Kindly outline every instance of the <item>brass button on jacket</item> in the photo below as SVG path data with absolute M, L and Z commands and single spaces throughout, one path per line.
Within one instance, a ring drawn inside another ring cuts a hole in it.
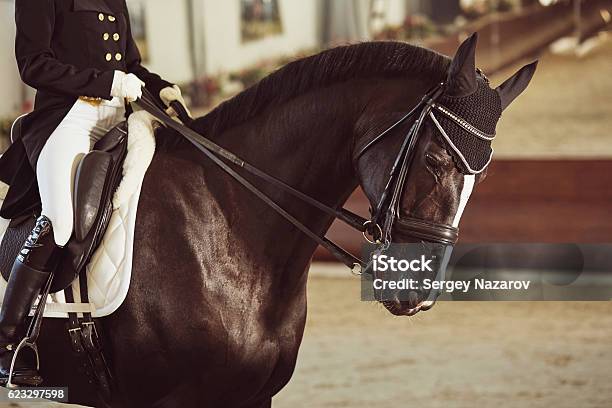
M 121 61 L 122 59 L 122 54 L 120 53 L 116 53 L 115 56 L 116 61 Z
M 105 41 L 109 40 L 110 36 L 109 33 L 104 33 L 103 36 L 104 41 Z
M 108 19 L 110 22 L 115 22 L 116 20 L 116 18 L 114 16 L 110 15 L 109 14 Z
M 111 61 L 112 57 L 111 53 L 107 53 L 105 57 L 106 61 Z
M 99 12 L 98 17 L 99 21 L 104 21 L 105 19 L 105 18 L 104 14 L 100 13 Z
M 118 41 L 120 39 L 120 35 L 118 33 L 114 33 L 116 34 L 113 34 L 113 39 L 114 41 Z

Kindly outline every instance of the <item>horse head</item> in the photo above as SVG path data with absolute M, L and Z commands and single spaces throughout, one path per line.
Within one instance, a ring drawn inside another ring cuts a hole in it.
M 461 44 L 455 56 L 448 66 L 446 78 L 426 94 L 409 115 L 402 116 L 390 129 L 389 135 L 383 141 L 380 134 L 372 131 L 373 126 L 363 126 L 365 122 L 388 114 L 389 106 L 384 103 L 369 106 L 356 129 L 354 163 L 362 187 L 370 201 L 372 214 L 371 231 L 380 244 L 386 247 L 390 244 L 419 243 L 438 259 L 437 267 L 430 271 L 420 271 L 413 276 L 422 284 L 417 288 L 392 290 L 387 298 L 379 299 L 392 314 L 409 315 L 431 308 L 440 292 L 434 288 L 424 288 L 423 279 L 439 280 L 458 235 L 459 222 L 474 187 L 484 180 L 493 152 L 491 145 L 497 123 L 503 111 L 527 86 L 535 71 L 537 63 L 526 65 L 497 88 L 491 88 L 488 80 L 475 64 L 477 35 L 473 34 Z

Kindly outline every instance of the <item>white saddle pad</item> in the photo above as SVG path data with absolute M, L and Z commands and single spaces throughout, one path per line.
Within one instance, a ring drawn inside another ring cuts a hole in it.
M 123 168 L 123 178 L 113 197 L 113 212 L 108 228 L 100 245 L 94 254 L 86 270 L 89 296 L 89 303 L 80 303 L 78 278 L 72 284 L 73 291 L 76 303 L 65 304 L 65 296 L 63 291 L 49 295 L 44 317 L 66 318 L 68 312 L 91 312 L 93 317 L 107 316 L 117 310 L 126 298 L 130 283 L 133 253 L 133 243 L 138 204 L 143 180 L 154 154 L 155 144 L 152 116 L 141 110 L 131 115 L 128 121 L 128 151 Z M 0 218 L 0 241 L 10 222 Z M 0 294 L 3 299 L 6 282 L 0 278 Z M 5 198 L 6 186 L 0 189 L 0 199 Z

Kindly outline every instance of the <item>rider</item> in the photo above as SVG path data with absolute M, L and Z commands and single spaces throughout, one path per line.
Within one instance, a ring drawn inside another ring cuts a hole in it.
M 106 132 L 126 118 L 126 102 L 134 101 L 141 96 L 143 86 L 167 106 L 175 100 L 185 105 L 178 87 L 163 80 L 143 67 L 138 49 L 132 37 L 126 0 L 20 0 L 15 2 L 16 12 L 16 57 L 20 73 L 24 82 L 37 90 L 34 111 L 22 120 L 20 144 L 24 156 L 22 162 L 31 167 L 31 177 L 36 179 L 42 205 L 41 214 L 14 263 L 0 312 L 0 385 L 7 382 L 15 348 L 25 334 L 25 319 L 34 301 L 53 270 L 57 266 L 62 247 L 68 242 L 73 230 L 73 216 L 71 190 L 76 164 Z M 38 385 L 43 381 L 36 369 L 35 357 L 31 351 L 18 354 L 12 381 L 16 385 Z M 15 156 L 13 151 L 4 156 Z

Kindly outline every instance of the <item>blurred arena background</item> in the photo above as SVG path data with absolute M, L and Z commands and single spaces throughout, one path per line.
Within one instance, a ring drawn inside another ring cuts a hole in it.
M 290 0 L 128 0 L 134 29 L 147 66 L 180 85 L 199 116 L 290 60 L 339 44 L 368 40 L 397 40 L 420 44 L 450 55 L 470 32 L 480 32 L 478 63 L 496 85 L 527 60 L 540 58 L 540 65 L 530 88 L 503 116 L 494 145 L 496 154 L 487 181 L 475 192 L 462 220 L 461 243 L 611 243 L 612 163 L 612 0 L 317 0 L 298 2 Z M 295 376 L 275 400 L 275 407 L 313 406 L 320 407 L 400 406 L 447 407 L 495 406 L 502 407 L 612 407 L 612 302 L 443 302 L 411 319 L 393 317 L 376 305 L 359 301 L 359 281 L 319 251 L 312 269 L 309 285 L 309 317 Z M 12 120 L 32 108 L 33 91 L 21 83 L 14 60 L 13 0 L 0 0 L 0 148 L 5 149 Z M 361 238 L 335 224 L 330 235 L 345 247 L 359 252 Z M 347 207 L 366 215 L 368 204 L 359 190 L 351 198 Z

